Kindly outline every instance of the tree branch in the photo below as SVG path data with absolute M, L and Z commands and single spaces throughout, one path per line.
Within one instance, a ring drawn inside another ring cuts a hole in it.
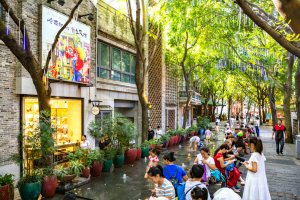
M 52 53 L 54 49 L 55 49 L 61 33 L 62 33 L 69 24 L 73 19 L 74 15 L 75 12 L 82 2 L 84 0 L 79 0 L 72 10 L 67 21 L 65 23 L 60 29 L 56 35 L 53 43 L 51 48 L 48 53 L 44 69 L 44 73 L 47 74 L 49 65 L 49 63 L 52 57 Z
M 290 42 L 283 36 L 280 34 L 269 25 L 262 20 L 251 8 L 247 2 L 248 1 L 242 0 L 236 0 L 236 2 L 243 10 L 246 15 L 254 21 L 254 23 L 264 30 L 274 39 L 283 47 L 290 52 L 298 57 L 300 57 L 300 49 L 295 46 Z
M 19 20 L 19 19 L 15 14 L 11 7 L 7 4 L 6 0 L 0 0 L 0 2 L 2 6 L 6 11 L 7 13 L 9 10 L 9 14 L 10 16 L 17 26 L 18 27 L 19 27 L 21 32 L 24 38 L 25 35 L 26 45 L 26 46 L 29 51 L 30 47 L 30 41 L 27 30 L 25 29 L 24 31 L 24 27 L 25 23 L 24 20 Z M 19 26 L 20 23 L 20 28 Z M 0 20 L 2 20 L 1 18 Z

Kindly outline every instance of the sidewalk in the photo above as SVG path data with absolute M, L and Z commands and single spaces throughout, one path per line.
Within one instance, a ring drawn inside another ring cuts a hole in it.
M 270 192 L 273 200 L 291 200 L 300 199 L 300 178 L 299 180 L 300 172 L 300 160 L 295 159 L 295 144 L 285 144 L 284 151 L 284 156 L 277 156 L 276 152 L 276 148 L 275 141 L 271 139 L 272 137 L 272 127 L 268 126 L 261 126 L 261 138 L 263 142 L 264 148 L 264 154 L 266 157 L 266 171 L 269 187 Z

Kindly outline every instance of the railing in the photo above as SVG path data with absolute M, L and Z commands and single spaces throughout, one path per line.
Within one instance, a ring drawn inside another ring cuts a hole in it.
M 201 95 L 198 93 L 192 90 L 188 91 L 191 93 L 192 93 L 192 97 L 191 102 L 193 105 L 200 105 L 201 103 Z M 187 94 L 186 91 L 180 90 L 180 102 L 186 102 L 187 98 Z

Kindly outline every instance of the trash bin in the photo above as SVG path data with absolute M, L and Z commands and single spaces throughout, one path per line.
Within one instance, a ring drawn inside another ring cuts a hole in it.
M 299 159 L 300 159 L 300 135 L 297 135 L 296 138 L 296 158 Z

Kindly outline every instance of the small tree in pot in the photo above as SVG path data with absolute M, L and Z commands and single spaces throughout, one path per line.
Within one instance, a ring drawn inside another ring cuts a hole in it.
M 91 175 L 94 177 L 100 176 L 103 168 L 104 154 L 104 152 L 103 151 L 99 149 L 94 149 L 96 150 L 91 150 L 90 155 L 91 153 L 91 157 L 93 161 L 91 168 Z

